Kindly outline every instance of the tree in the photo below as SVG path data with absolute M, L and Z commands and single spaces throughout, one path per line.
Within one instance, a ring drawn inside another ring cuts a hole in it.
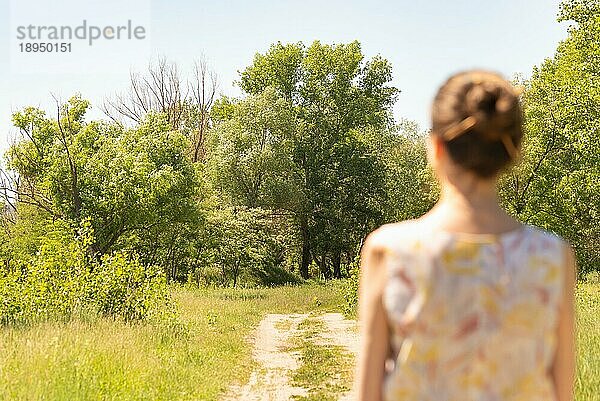
M 186 119 L 186 126 L 189 126 L 189 138 L 191 139 L 192 149 L 191 157 L 193 162 L 204 161 L 206 152 L 206 137 L 211 124 L 210 116 L 212 106 L 214 105 L 216 92 L 218 85 L 216 73 L 208 69 L 206 61 L 203 59 L 194 63 L 193 74 L 193 78 L 190 84 L 191 92 L 191 99 L 188 103 Z
M 421 132 L 416 123 L 404 120 L 382 141 L 378 151 L 385 162 L 387 203 L 384 208 L 386 212 L 386 221 L 398 221 L 416 218 L 426 213 L 434 204 L 437 200 L 439 195 L 439 186 L 432 169 L 427 163 L 426 146 L 425 142 L 427 133 Z M 368 141 L 375 144 L 376 138 Z
M 8 201 L 17 201 L 17 213 L 20 203 L 31 205 L 51 218 L 64 221 L 77 228 L 83 220 L 90 219 L 95 237 L 88 251 L 99 256 L 126 246 L 135 247 L 169 234 L 181 224 L 197 221 L 196 202 L 198 186 L 196 172 L 192 163 L 185 155 L 190 144 L 183 134 L 171 131 L 167 116 L 163 114 L 148 114 L 140 126 L 134 129 L 125 129 L 122 125 L 103 122 L 87 122 L 83 119 L 90 103 L 77 96 L 58 106 L 57 119 L 48 119 L 43 111 L 29 107 L 13 114 L 13 121 L 20 130 L 21 138 L 11 146 L 7 154 L 8 167 L 14 172 L 15 183 L 1 187 L 9 196 L 3 196 Z M 146 261 L 155 260 L 151 253 L 141 256 Z
M 350 227 L 370 227 L 382 222 L 381 210 L 370 207 L 371 203 L 368 199 L 381 197 L 384 184 L 377 160 L 367 151 L 367 147 L 355 130 L 388 127 L 393 121 L 391 109 L 399 90 L 388 85 L 391 80 L 391 65 L 379 55 L 365 62 L 360 46 L 357 41 L 348 44 L 324 45 L 317 41 L 307 48 L 302 43 L 290 44 L 275 43 L 265 54 L 257 54 L 252 65 L 241 72 L 240 86 L 247 94 L 256 95 L 271 87 L 292 107 L 296 119 L 292 157 L 295 168 L 290 172 L 300 187 L 299 202 L 293 210 L 302 237 L 302 258 L 300 270 L 303 277 L 308 277 L 308 267 L 312 259 L 316 260 L 325 276 L 331 276 L 331 267 L 336 276 L 340 275 L 339 265 L 343 251 L 353 252 L 354 244 L 360 238 L 354 238 L 355 233 L 342 231 Z M 371 180 L 370 185 L 362 185 L 367 179 Z M 354 205 L 365 205 L 358 209 Z
M 600 225 L 598 221 L 600 210 L 600 90 L 597 78 L 600 74 L 600 2 L 569 0 L 562 3 L 559 20 L 571 20 L 576 22 L 570 27 L 567 39 L 560 43 L 553 58 L 546 60 L 540 67 L 536 67 L 523 95 L 523 104 L 525 119 L 525 139 L 523 147 L 523 161 L 504 180 L 501 190 L 506 207 L 523 221 L 539 225 L 560 234 L 572 243 L 577 253 L 581 270 L 586 271 L 599 268 L 600 242 Z
M 165 114 L 169 125 L 174 130 L 181 129 L 184 112 L 183 104 L 187 95 L 185 87 L 176 64 L 167 60 L 166 58 L 160 57 L 155 64 L 151 62 L 148 66 L 146 75 L 132 72 L 130 76 L 130 88 L 129 92 L 106 100 L 102 106 L 106 115 L 116 122 L 120 122 L 124 118 L 140 125 L 147 115 L 152 112 Z
M 290 225 L 282 218 L 277 218 L 267 209 L 238 206 L 220 205 L 209 210 L 203 233 L 206 237 L 199 248 L 202 256 L 199 263 L 191 274 L 191 280 L 198 283 L 211 284 L 217 283 L 223 286 L 245 284 L 273 285 L 298 282 L 298 277 L 289 273 L 288 267 L 291 261 L 289 257 L 290 240 L 295 240 L 289 231 Z
M 207 131 L 211 125 L 210 116 L 210 110 L 214 103 L 218 86 L 217 75 L 209 69 L 205 59 L 196 60 L 193 65 L 191 79 L 187 82 L 181 77 L 177 65 L 161 57 L 154 63 L 149 63 L 146 74 L 132 73 L 130 77 L 130 88 L 127 93 L 115 96 L 106 100 L 102 106 L 103 112 L 115 122 L 131 121 L 135 124 L 142 124 L 148 114 L 153 113 L 161 113 L 165 115 L 171 130 L 183 132 L 190 140 L 189 156 L 193 162 L 203 161 L 205 154 L 205 139 Z
M 251 207 L 265 207 L 293 209 L 297 191 L 297 185 L 289 174 L 293 166 L 291 158 L 295 121 L 292 108 L 271 86 L 256 95 L 252 95 L 236 103 L 227 119 L 213 128 L 209 135 L 209 155 L 207 163 L 207 170 L 215 186 L 219 188 L 222 196 L 230 196 L 235 204 Z
M 97 249 L 101 254 L 111 249 L 129 246 L 140 251 L 143 262 L 160 264 L 169 272 L 169 278 L 174 280 L 179 274 L 177 270 L 181 261 L 177 256 L 178 239 L 189 230 L 196 230 L 201 221 L 197 203 L 199 196 L 197 170 L 186 155 L 190 143 L 183 134 L 171 130 L 164 114 L 150 114 L 138 128 L 117 131 L 117 137 L 102 140 L 101 145 L 87 164 L 88 190 L 86 194 L 86 215 L 91 218 L 97 238 Z

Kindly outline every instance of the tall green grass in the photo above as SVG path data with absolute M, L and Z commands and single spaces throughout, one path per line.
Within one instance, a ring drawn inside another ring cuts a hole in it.
M 575 400 L 580 401 L 600 401 L 600 282 L 589 282 L 587 283 L 578 283 L 576 292 L 577 314 L 577 332 L 576 336 L 577 344 L 577 367 L 575 389 Z
M 345 306 L 342 288 L 343 282 L 328 284 L 315 284 L 264 289 L 192 289 L 172 288 L 172 294 L 178 305 L 179 319 L 160 324 L 132 323 L 104 318 L 72 321 L 64 323 L 48 322 L 20 328 L 0 328 L 0 400 L 216 400 L 233 383 L 245 383 L 253 367 L 249 335 L 266 313 L 327 312 L 342 311 Z M 596 401 L 600 399 L 600 283 L 578 283 L 577 294 L 578 325 L 577 330 L 578 354 L 576 389 L 576 401 Z
M 252 369 L 251 346 L 248 337 L 266 313 L 318 312 L 339 311 L 344 306 L 339 283 L 332 283 L 262 289 L 204 289 L 196 290 L 172 288 L 173 296 L 178 305 L 179 322 L 159 324 L 129 323 L 108 319 L 93 319 L 87 322 L 45 323 L 25 328 L 5 328 L 0 330 L 0 400 L 215 400 L 233 383 L 245 383 Z

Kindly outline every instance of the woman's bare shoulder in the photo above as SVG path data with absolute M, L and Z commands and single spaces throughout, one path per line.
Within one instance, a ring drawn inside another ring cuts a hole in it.
M 366 238 L 361 251 L 361 269 L 363 278 L 362 283 L 363 288 L 369 288 L 371 293 L 380 294 L 383 289 L 388 273 L 386 266 L 389 266 L 389 262 L 394 259 L 398 251 L 398 246 L 399 240 L 411 227 L 411 221 L 403 221 L 401 222 L 387 223 L 370 232 Z
M 398 241 L 398 238 L 408 234 L 416 228 L 418 223 L 416 219 L 412 220 L 408 220 L 384 224 L 369 233 L 366 238 L 364 245 L 372 249 L 384 249 L 389 248 Z

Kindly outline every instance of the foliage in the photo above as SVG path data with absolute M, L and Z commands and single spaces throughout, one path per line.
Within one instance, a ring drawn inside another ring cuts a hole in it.
M 358 303 L 359 277 L 360 279 L 360 247 L 356 253 L 355 257 L 350 265 L 349 270 L 349 276 L 346 285 L 343 289 L 343 294 L 345 302 L 345 307 L 344 311 L 346 315 L 352 316 L 356 316 L 356 310 Z
M 232 207 L 213 208 L 208 215 L 205 230 L 206 239 L 201 250 L 201 262 L 191 274 L 188 280 L 197 285 L 207 285 L 236 286 L 241 284 L 248 285 L 281 285 L 287 283 L 297 283 L 300 279 L 289 271 L 293 265 L 292 254 L 294 236 L 289 231 L 290 224 L 284 217 L 276 218 L 267 210 L 258 208 Z
M 554 231 L 569 240 L 574 246 L 582 272 L 600 269 L 600 226 L 598 222 L 600 210 L 600 89 L 597 78 L 600 73 L 600 16 L 597 2 L 565 1 L 561 7 L 561 20 L 574 20 L 577 24 L 571 27 L 567 39 L 560 43 L 553 58 L 547 60 L 534 70 L 523 97 L 526 136 L 523 148 L 523 161 L 503 180 L 501 192 L 505 206 L 521 220 Z
M 172 311 L 168 308 L 172 307 L 167 289 L 165 274 L 156 266 L 144 266 L 135 255 L 131 255 L 126 252 L 116 252 L 111 255 L 104 255 L 101 262 L 93 269 L 90 286 L 90 296 L 100 314 L 107 316 L 120 316 L 126 320 L 159 319 Z
M 2 301 L 0 313 L 0 323 L 5 324 L 14 323 L 19 324 L 33 322 L 50 318 L 67 320 L 85 306 L 89 279 L 89 271 L 85 266 L 83 244 L 77 241 L 69 241 L 67 228 L 60 224 L 56 224 L 53 231 L 49 232 L 41 241 L 40 248 L 30 260 L 22 261 L 10 271 L 0 270 L 0 287 Z
M 325 277 L 340 277 L 342 260 L 349 257 L 354 244 L 371 228 L 383 222 L 382 204 L 385 198 L 385 181 L 381 161 L 371 149 L 378 144 L 366 141 L 361 132 L 366 129 L 381 130 L 389 127 L 393 124 L 392 108 L 399 90 L 391 86 L 391 65 L 379 55 L 365 61 L 359 42 L 329 45 L 316 41 L 307 47 L 301 43 L 283 44 L 279 42 L 271 46 L 266 53 L 256 55 L 252 64 L 242 71 L 239 84 L 246 93 L 254 96 L 266 93 L 273 97 L 272 91 L 286 102 L 293 118 L 290 140 L 281 140 L 274 143 L 287 169 L 283 177 L 288 191 L 285 196 L 262 206 L 285 209 L 294 215 L 301 239 L 302 253 L 300 272 L 305 279 L 309 276 L 308 266 L 314 260 Z M 249 206 L 254 206 L 255 199 L 251 197 Z M 237 107 L 228 102 L 228 107 Z
M 27 260 L 37 252 L 45 235 L 53 230 L 54 224 L 46 212 L 32 205 L 24 204 L 19 204 L 19 213 L 3 219 L 0 228 L 0 266 L 9 271 L 16 269 L 22 262 Z
M 103 253 L 113 249 L 119 249 L 118 240 L 129 234 L 131 244 L 131 237 L 135 236 L 134 247 L 139 242 L 152 242 L 156 245 L 158 235 L 169 235 L 178 223 L 185 224 L 195 219 L 196 174 L 192 164 L 186 156 L 187 142 L 184 136 L 179 133 L 170 131 L 164 116 L 159 114 L 150 114 L 142 125 L 136 129 L 120 132 L 117 138 L 101 138 L 99 149 L 85 166 L 89 176 L 85 177 L 88 184 L 84 199 L 85 215 L 91 217 L 96 235 L 100 237 L 98 244 L 99 251 Z M 145 260 L 155 260 L 150 255 L 144 254 Z
M 439 197 L 439 186 L 432 169 L 428 164 L 426 152 L 426 133 L 421 132 L 416 123 L 404 120 L 397 126 L 395 130 L 384 143 L 386 146 L 380 150 L 382 160 L 384 160 L 386 181 L 386 191 L 387 197 L 384 209 L 386 213 L 386 222 L 399 221 L 417 218 L 425 213 L 432 207 Z
M 579 24 L 585 24 L 589 22 L 593 22 L 592 20 L 600 15 L 600 1 L 596 0 L 565 0 L 560 5 L 560 9 L 558 21 L 574 21 Z
M 156 268 L 144 266 L 133 256 L 121 252 L 106 256 L 99 262 L 89 258 L 86 253 L 86 249 L 93 240 L 90 223 L 85 221 L 75 239 L 69 227 L 64 222 L 58 221 L 53 224 L 51 231 L 41 238 L 39 249 L 29 260 L 24 260 L 10 270 L 0 269 L 0 293 L 2 301 L 0 305 L 0 321 L 3 325 L 10 324 L 26 324 L 48 320 L 69 320 L 76 317 L 95 316 L 99 314 L 121 318 L 127 320 L 137 320 L 165 316 L 171 313 L 166 288 L 165 277 Z
M 266 206 L 290 209 L 298 196 L 294 196 L 296 190 L 289 174 L 292 168 L 291 158 L 292 146 L 291 142 L 295 123 L 291 108 L 277 93 L 273 88 L 269 87 L 263 92 L 249 97 L 236 103 L 229 119 L 216 126 L 209 134 L 207 173 L 211 178 L 214 186 L 225 196 L 230 196 L 232 203 L 251 207 Z
M 42 110 L 30 107 L 13 114 L 13 122 L 23 135 L 21 140 L 12 145 L 7 153 L 8 166 L 17 173 L 19 180 L 12 186 L 19 203 L 17 212 L 24 218 L 25 204 L 35 207 L 53 219 L 59 219 L 74 227 L 89 217 L 95 235 L 89 251 L 100 256 L 127 247 L 136 249 L 145 263 L 161 265 L 173 272 L 173 266 L 180 262 L 169 250 L 173 237 L 185 231 L 189 225 L 195 232 L 199 220 L 196 199 L 199 185 L 196 170 L 187 156 L 188 142 L 182 133 L 172 131 L 164 114 L 148 113 L 140 125 L 133 129 L 126 129 L 119 124 L 102 122 L 85 122 L 84 117 L 90 104 L 76 95 L 65 104 L 58 107 L 59 114 L 56 120 L 47 118 Z

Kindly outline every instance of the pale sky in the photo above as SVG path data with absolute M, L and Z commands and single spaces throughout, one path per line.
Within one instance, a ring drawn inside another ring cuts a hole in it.
M 244 1 L 139 0 L 135 2 L 120 0 L 74 0 L 52 3 L 39 0 L 0 0 L 0 149 L 4 149 L 13 129 L 10 120 L 11 113 L 27 105 L 40 106 L 55 114 L 52 93 L 65 100 L 77 91 L 92 102 L 91 118 L 103 117 L 98 107 L 104 97 L 127 89 L 130 70 L 142 70 L 151 58 L 160 55 L 178 63 L 183 71 L 188 70 L 194 59 L 204 56 L 211 68 L 217 72 L 222 93 L 235 96 L 241 93 L 232 83 L 243 69 L 251 63 L 255 53 L 266 51 L 271 43 L 301 41 L 308 45 L 317 39 L 324 43 L 342 43 L 359 40 L 367 58 L 380 54 L 392 63 L 394 83 L 402 92 L 394 110 L 396 118 L 415 119 L 423 129 L 429 128 L 429 104 L 437 88 L 449 74 L 462 69 L 477 67 L 493 69 L 510 78 L 515 72 L 529 77 L 533 66 L 552 56 L 559 41 L 566 37 L 567 25 L 556 23 L 559 0 L 449 1 L 440 0 L 414 1 L 371 0 L 367 1 L 342 0 Z M 110 50 L 114 42 L 95 45 L 84 56 L 42 57 L 43 62 L 24 64 L 16 58 L 15 23 L 23 24 L 23 17 L 40 24 L 74 24 L 86 19 L 91 23 L 118 24 L 129 19 L 144 24 L 149 37 L 125 51 Z

